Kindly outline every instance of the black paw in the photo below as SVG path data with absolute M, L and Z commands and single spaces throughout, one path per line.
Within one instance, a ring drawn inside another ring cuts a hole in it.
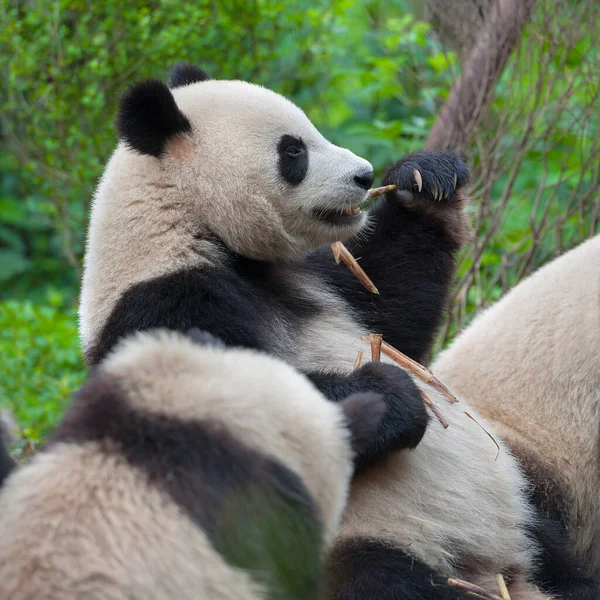
M 420 195 L 430 200 L 441 201 L 450 201 L 454 198 L 456 191 L 467 184 L 469 180 L 469 171 L 458 155 L 452 152 L 429 152 L 423 151 L 405 157 L 389 167 L 383 179 L 383 185 L 395 184 L 397 187 L 396 194 L 405 191 Z
M 355 460 L 356 470 L 360 471 L 385 458 L 392 452 L 417 446 L 425 433 L 429 418 L 420 391 L 409 375 L 403 370 L 396 366 L 378 362 L 371 362 L 350 374 L 349 379 L 355 388 L 381 394 L 386 406 L 386 410 L 373 441 L 360 454 Z

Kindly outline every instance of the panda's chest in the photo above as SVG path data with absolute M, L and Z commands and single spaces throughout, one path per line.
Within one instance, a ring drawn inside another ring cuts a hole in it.
M 306 371 L 326 369 L 348 371 L 352 369 L 359 349 L 368 352 L 368 346 L 360 339 L 368 333 L 355 320 L 346 302 L 316 274 L 293 265 L 276 265 L 246 261 L 238 265 L 238 272 L 252 291 L 257 301 L 257 319 L 263 319 L 262 332 L 269 347 L 264 349 L 282 358 L 296 367 Z

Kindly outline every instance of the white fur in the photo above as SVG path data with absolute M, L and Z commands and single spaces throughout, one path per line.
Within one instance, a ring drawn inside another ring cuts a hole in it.
M 270 260 L 302 256 L 311 249 L 356 234 L 365 223 L 365 215 L 350 220 L 344 227 L 331 225 L 314 217 L 313 211 L 321 209 L 343 210 L 364 200 L 367 193 L 353 182 L 354 176 L 372 169 L 370 163 L 329 142 L 320 134 L 301 110 L 285 98 L 267 89 L 241 81 L 205 81 L 172 90 L 177 104 L 192 125 L 193 135 L 172 139 L 162 159 L 136 153 L 120 144 L 109 161 L 94 197 L 87 243 L 80 309 L 80 332 L 84 346 L 92 342 L 122 293 L 135 283 L 190 267 L 219 264 L 219 253 L 205 236 L 210 231 L 217 232 L 229 248 L 247 257 Z M 281 137 L 286 134 L 302 138 L 308 150 L 309 162 L 307 175 L 299 185 L 289 186 L 279 175 L 277 145 Z
M 270 91 L 241 82 L 208 81 L 174 90 L 175 101 L 192 124 L 194 136 L 177 138 L 168 147 L 164 158 L 142 157 L 120 146 L 110 160 L 94 200 L 88 243 L 80 313 L 81 336 L 85 345 L 93 344 L 120 295 L 134 283 L 191 266 L 217 264 L 223 259 L 206 238 L 199 242 L 196 233 L 218 232 L 229 247 L 248 257 L 274 261 L 303 255 L 310 249 L 357 233 L 365 223 L 364 216 L 346 230 L 326 225 L 310 216 L 314 208 L 348 207 L 359 201 L 361 192 L 351 183 L 355 171 L 368 168 L 367 162 L 325 140 L 297 107 Z M 394 543 L 448 574 L 468 574 L 473 580 L 517 566 L 527 569 L 533 552 L 521 529 L 529 520 L 520 470 L 503 445 L 498 460 L 494 460 L 496 449 L 491 440 L 461 411 L 474 412 L 464 403 L 452 408 L 428 390 L 452 424 L 445 431 L 433 420 L 420 446 L 413 452 L 400 452 L 383 468 L 357 482 L 343 527 L 344 537 L 361 533 Z M 349 373 L 360 348 L 369 360 L 369 346 L 360 339 L 369 333 L 358 325 L 345 304 L 312 275 L 294 276 L 292 283 L 326 309 L 299 332 L 292 332 L 273 314 L 269 351 L 304 370 L 327 368 Z M 309 150 L 309 172 L 301 185 L 292 188 L 280 180 L 277 165 L 276 143 L 283 133 L 302 137 Z
M 174 598 L 201 600 L 258 600 L 266 594 L 245 572 L 229 567 L 208 541 L 204 532 L 192 523 L 160 488 L 149 485 L 144 474 L 94 443 L 58 444 L 37 455 L 8 479 L 0 494 L 0 598 L 8 600 L 167 600 Z M 234 437 L 254 450 L 277 459 L 300 476 L 316 504 L 324 526 L 325 548 L 331 542 L 345 505 L 352 469 L 352 455 L 342 406 L 328 402 L 304 377 L 282 361 L 253 351 L 202 347 L 176 333 L 140 334 L 121 343 L 100 368 L 100 377 L 118 381 L 131 406 L 142 411 L 193 421 L 200 420 L 223 424 Z
M 206 420 L 223 423 L 235 438 L 266 455 L 279 460 L 298 474 L 315 500 L 323 516 L 328 542 L 335 531 L 345 503 L 346 490 L 352 470 L 352 460 L 340 405 L 328 402 L 307 379 L 288 364 L 269 355 L 245 349 L 222 349 L 202 347 L 178 334 L 164 332 L 156 334 L 142 333 L 123 342 L 103 363 L 103 370 L 122 379 L 130 390 L 129 402 L 145 411 L 162 413 L 185 420 Z M 318 457 L 309 449 L 318 449 Z
M 540 269 L 476 319 L 435 362 L 432 370 L 453 389 L 465 397 L 492 422 L 498 432 L 526 462 L 539 464 L 556 474 L 566 493 L 569 516 L 572 520 L 571 540 L 578 554 L 596 571 L 600 570 L 599 536 L 600 500 L 600 236 L 596 236 Z

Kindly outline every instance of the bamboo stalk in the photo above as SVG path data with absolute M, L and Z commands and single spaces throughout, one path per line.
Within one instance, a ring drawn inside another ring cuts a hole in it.
M 363 352 L 361 349 L 357 354 L 354 365 L 354 369 L 356 370 L 356 369 L 360 368 L 362 361 L 363 356 Z
M 385 344 L 382 334 L 372 333 L 367 338 L 361 338 L 365 341 L 369 341 L 371 346 L 371 359 L 379 361 L 381 356 L 381 352 Z M 444 428 L 444 429 L 448 428 L 449 424 L 443 416 L 440 410 L 423 390 L 420 390 L 421 396 L 424 402 Z
M 364 287 L 372 293 L 379 295 L 379 291 L 350 252 L 342 242 L 338 241 L 331 245 L 331 246 L 336 264 L 343 263 L 351 271 Z
M 391 191 L 395 190 L 397 186 L 393 184 L 392 185 L 388 185 L 376 188 L 373 188 L 368 191 L 368 196 L 369 198 L 373 198 L 384 194 L 390 191 Z
M 437 406 L 431 400 L 427 394 L 422 390 L 420 390 L 422 398 L 424 402 L 444 428 L 444 429 L 448 428 L 449 424 L 445 419 Z
M 382 334 L 371 333 L 369 337 L 371 348 L 371 361 L 380 361 L 381 357 L 381 349 L 383 338 Z
M 382 353 L 423 381 L 442 393 L 448 400 L 451 404 L 458 403 L 456 396 L 429 371 L 426 367 L 415 361 L 383 340 L 381 348 Z M 363 338 L 363 341 L 370 341 L 370 338 Z
M 498 596 L 488 592 L 484 589 L 479 586 L 463 580 L 452 578 L 448 578 L 447 582 L 449 586 L 450 586 L 462 589 L 467 592 L 472 594 L 477 597 L 486 599 L 487 600 L 503 600 Z

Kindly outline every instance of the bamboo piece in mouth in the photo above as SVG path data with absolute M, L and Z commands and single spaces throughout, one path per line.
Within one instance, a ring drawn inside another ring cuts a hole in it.
M 373 198 L 384 194 L 390 191 L 391 191 L 395 190 L 397 186 L 393 184 L 392 185 L 388 185 L 376 188 L 373 188 L 368 191 L 368 198 Z

